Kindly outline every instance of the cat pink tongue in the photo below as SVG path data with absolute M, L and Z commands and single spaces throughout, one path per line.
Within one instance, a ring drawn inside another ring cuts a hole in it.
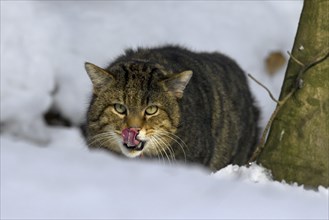
M 123 142 L 129 147 L 133 146 L 137 146 L 140 142 L 141 141 L 137 139 L 137 136 L 139 132 L 139 129 L 135 128 L 127 128 L 122 131 Z

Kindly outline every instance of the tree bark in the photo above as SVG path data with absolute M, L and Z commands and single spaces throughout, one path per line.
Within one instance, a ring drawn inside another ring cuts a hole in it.
M 272 171 L 274 179 L 289 182 L 295 182 L 309 186 L 316 187 L 320 185 L 327 187 L 329 186 L 329 76 L 329 60 L 328 56 L 329 48 L 329 0 L 305 0 L 301 15 L 293 48 L 292 55 L 295 59 L 290 58 L 283 85 L 280 96 L 280 100 L 284 100 L 293 90 L 292 94 L 282 106 L 274 119 L 264 148 L 256 161 Z M 314 63 L 322 57 L 321 61 Z M 307 64 L 309 68 L 304 68 Z M 301 80 L 297 80 L 299 75 Z M 304 64 L 304 67 L 300 63 Z

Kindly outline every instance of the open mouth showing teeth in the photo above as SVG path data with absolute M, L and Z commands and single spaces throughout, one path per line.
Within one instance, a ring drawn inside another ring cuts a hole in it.
M 123 144 L 127 149 L 140 151 L 143 150 L 145 143 L 146 142 L 140 141 L 137 145 L 133 145 L 131 146 L 125 143 Z

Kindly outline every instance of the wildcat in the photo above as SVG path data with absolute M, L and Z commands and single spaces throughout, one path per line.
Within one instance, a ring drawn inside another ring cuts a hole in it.
M 93 94 L 87 115 L 87 142 L 90 148 L 100 147 L 131 158 L 142 156 L 146 158 L 158 158 L 201 164 L 215 171 L 231 163 L 241 165 L 247 162 L 253 151 L 258 139 L 258 123 L 259 112 L 255 105 L 244 73 L 234 61 L 226 56 L 219 53 L 197 53 L 181 47 L 169 45 L 155 48 L 139 48 L 135 50 L 126 50 L 124 55 L 120 56 L 104 69 L 90 63 L 85 63 L 85 68 L 93 84 Z

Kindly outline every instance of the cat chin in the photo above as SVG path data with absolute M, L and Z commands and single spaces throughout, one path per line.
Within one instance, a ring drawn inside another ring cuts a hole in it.
M 131 150 L 126 148 L 125 146 L 121 145 L 120 146 L 121 152 L 126 156 L 130 158 L 135 158 L 141 156 L 141 155 L 143 151 L 144 150 L 133 150 L 133 149 Z

